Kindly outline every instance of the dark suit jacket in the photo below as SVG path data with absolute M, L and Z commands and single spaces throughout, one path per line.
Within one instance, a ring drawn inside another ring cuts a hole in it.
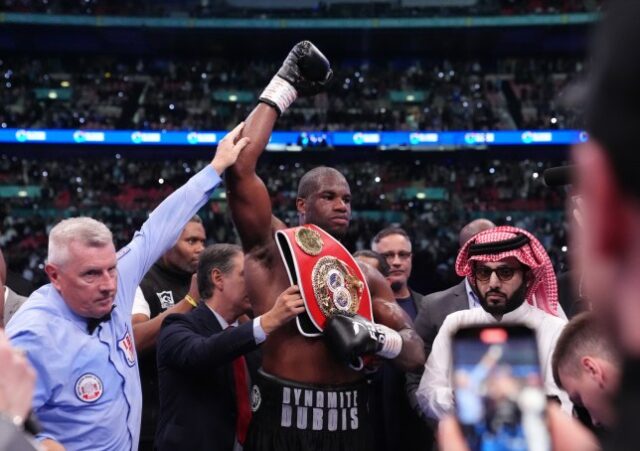
M 423 422 L 414 411 L 407 399 L 405 386 L 406 372 L 396 367 L 389 361 L 384 361 L 376 374 L 371 376 L 371 390 L 369 403 L 374 431 L 375 451 L 393 451 L 397 450 L 410 451 L 429 451 L 424 442 L 428 442 L 428 433 Z M 411 298 L 418 314 L 425 307 L 424 295 L 410 289 Z
M 569 320 L 578 314 L 589 310 L 589 304 L 587 300 L 580 296 L 578 288 L 574 283 L 573 279 L 574 275 L 571 271 L 567 271 L 557 276 L 558 295 L 558 299 L 561 306 L 566 315 Z
M 462 280 L 459 284 L 444 291 L 433 293 L 424 297 L 423 304 L 423 308 L 419 311 L 414 324 L 415 330 L 424 342 L 426 355 L 429 355 L 434 341 L 445 318 L 451 313 L 469 308 L 469 303 L 464 280 Z M 423 415 L 418 405 L 415 394 L 420 382 L 424 368 L 419 372 L 415 373 L 407 373 L 407 381 L 406 385 L 409 402 L 414 410 Z
M 202 302 L 197 308 L 186 314 L 171 314 L 164 320 L 157 344 L 157 354 L 160 402 L 160 413 L 155 444 L 157 450 L 221 450 L 228 451 L 233 449 L 235 439 L 236 403 L 232 361 L 240 355 L 245 355 L 250 372 L 257 370 L 260 355 L 255 352 L 257 348 L 253 334 L 253 325 L 251 321 L 232 329 L 223 330 L 215 314 Z
M 6 279 L 5 284 L 13 290 L 17 294 L 26 298 L 28 298 L 36 288 L 32 283 L 20 275 L 8 269 L 7 268 Z
M 5 327 L 11 318 L 25 302 L 26 302 L 27 298 L 19 295 L 7 286 L 4 287 L 7 293 L 6 301 L 4 307 L 4 318 L 2 318 Z
M 426 303 L 425 301 L 426 297 L 420 293 L 417 292 L 411 289 L 410 290 L 411 296 L 416 306 L 416 309 L 418 313 L 419 314 L 421 310 L 425 308 Z

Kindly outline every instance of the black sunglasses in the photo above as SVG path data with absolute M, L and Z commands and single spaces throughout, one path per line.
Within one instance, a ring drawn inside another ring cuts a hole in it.
M 486 266 L 476 266 L 474 269 L 474 275 L 477 280 L 482 282 L 487 281 L 491 278 L 491 275 L 495 272 L 500 281 L 508 281 L 512 279 L 517 271 L 521 271 L 523 268 L 515 268 L 507 266 L 503 266 L 493 269 Z

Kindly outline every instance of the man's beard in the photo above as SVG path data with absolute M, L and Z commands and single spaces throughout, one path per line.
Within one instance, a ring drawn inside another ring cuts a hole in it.
M 487 296 L 493 293 L 499 293 L 503 295 L 505 294 L 499 290 L 490 290 L 486 292 L 485 296 L 482 296 L 476 289 L 482 308 L 487 312 L 493 315 L 503 315 L 516 309 L 522 305 L 525 300 L 527 285 L 523 282 L 519 288 L 515 291 L 511 297 L 507 299 L 505 305 L 492 305 L 488 303 Z

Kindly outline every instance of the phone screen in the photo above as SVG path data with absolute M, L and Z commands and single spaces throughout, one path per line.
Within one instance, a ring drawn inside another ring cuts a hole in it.
M 515 450 L 546 451 L 551 449 L 545 414 L 546 402 L 534 331 L 524 326 L 493 326 L 462 328 L 455 334 L 453 341 L 453 382 L 457 416 L 472 451 Z

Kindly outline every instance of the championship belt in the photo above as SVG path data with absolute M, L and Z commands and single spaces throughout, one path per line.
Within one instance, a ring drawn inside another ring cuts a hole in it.
M 276 241 L 292 285 L 298 285 L 307 310 L 296 317 L 298 329 L 304 336 L 313 337 L 321 335 L 328 317 L 336 313 L 353 316 L 357 314 L 373 322 L 371 299 L 364 275 L 352 256 L 341 243 L 317 226 L 309 224 L 303 226 L 276 231 Z

